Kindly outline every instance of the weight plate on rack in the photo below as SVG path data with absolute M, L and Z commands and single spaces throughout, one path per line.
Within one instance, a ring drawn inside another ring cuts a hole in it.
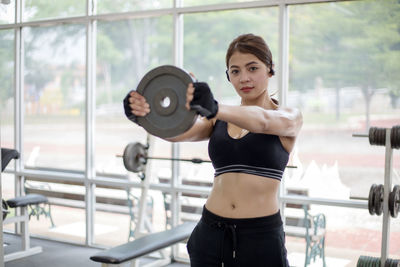
M 397 126 L 393 126 L 391 130 L 391 145 L 393 149 L 399 149 L 400 147 L 400 125 L 395 125 Z
M 377 186 L 376 184 L 372 184 L 369 192 L 368 203 L 368 208 L 370 215 L 375 215 L 375 204 L 374 206 L 375 197 L 374 192 L 375 194 L 375 189 Z
M 381 184 L 376 187 L 375 186 L 374 199 L 375 212 L 378 216 L 382 214 L 383 210 L 383 206 L 384 190 L 384 186 Z
M 389 208 L 390 214 L 393 218 L 397 218 L 400 208 L 400 187 L 399 185 L 395 185 L 392 191 L 389 195 Z

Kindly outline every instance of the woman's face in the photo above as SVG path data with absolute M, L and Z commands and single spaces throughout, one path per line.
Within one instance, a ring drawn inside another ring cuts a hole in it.
M 236 90 L 240 97 L 244 100 L 253 100 L 257 98 L 262 94 L 266 92 L 268 85 L 269 77 L 272 77 L 269 73 L 269 68 L 253 54 L 246 53 L 234 52 L 229 61 L 228 76 L 229 74 L 230 81 Z

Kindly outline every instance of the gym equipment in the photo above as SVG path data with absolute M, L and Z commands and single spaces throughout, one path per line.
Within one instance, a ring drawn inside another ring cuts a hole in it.
M 384 191 L 384 187 L 381 183 L 380 185 L 376 186 L 374 190 L 374 208 L 375 214 L 379 216 L 382 214 L 383 210 L 383 205 Z
M 357 262 L 357 267 L 380 267 L 380 258 L 373 257 L 367 256 L 360 256 Z
M 139 212 L 134 235 L 135 240 L 99 253 L 91 257 L 91 260 L 101 262 L 103 266 L 127 266 L 138 267 L 139 265 L 139 257 L 154 252 L 160 252 L 161 258 L 146 265 L 140 265 L 141 266 L 164 266 L 168 264 L 173 260 L 166 248 L 188 238 L 190 234 L 195 226 L 193 223 L 186 223 L 179 225 L 175 224 L 171 229 L 163 232 L 153 233 L 151 223 L 146 218 L 146 206 L 149 187 L 151 182 L 152 176 L 150 175 L 148 179 L 142 179 L 141 184 L 141 194 L 139 202 Z M 136 145 L 135 151 L 145 148 L 147 154 L 152 155 L 152 149 L 154 141 L 154 136 L 147 134 L 147 145 Z M 146 173 L 150 173 L 151 167 L 151 162 L 148 164 L 140 166 L 144 177 Z M 142 230 L 146 226 L 146 233 Z M 133 175 L 129 171 L 128 176 Z M 175 202 L 175 206 L 179 203 Z M 133 143 L 132 148 L 135 147 Z
M 7 216 L 10 211 L 8 210 L 8 206 L 6 201 L 3 199 L 2 200 L 2 211 L 3 215 L 2 218 L 3 216 L 3 221 L 5 220 Z
M 386 144 L 386 128 L 371 127 L 368 134 L 353 134 L 353 137 L 368 137 L 370 145 L 385 146 Z M 390 138 L 391 148 L 394 149 L 400 149 L 400 125 L 395 125 L 397 126 L 393 126 L 390 130 Z
M 389 207 L 390 213 L 393 218 L 397 218 L 398 214 L 400 210 L 400 185 L 395 185 L 392 191 L 389 195 Z
M 390 229 L 390 216 L 394 217 L 398 212 L 398 207 L 400 203 L 396 200 L 399 198 L 397 193 L 392 192 L 399 190 L 396 186 L 391 193 L 390 191 L 392 186 L 393 156 L 393 149 L 400 149 L 400 125 L 396 125 L 391 128 L 386 128 L 370 127 L 368 134 L 353 134 L 354 137 L 368 137 L 370 145 L 385 146 L 385 158 L 384 181 L 383 185 L 372 185 L 369 193 L 368 202 L 368 210 L 371 215 L 376 214 L 378 215 L 383 214 L 382 230 L 382 239 L 380 263 L 379 267 L 384 267 L 388 258 Z M 362 265 L 365 266 L 374 266 L 372 265 Z
M 126 169 L 132 172 L 143 172 L 146 160 L 145 157 L 147 155 L 147 151 L 146 147 L 142 144 L 138 142 L 134 143 L 130 143 L 125 147 L 123 155 L 123 162 Z
M 41 203 L 45 203 L 49 200 L 45 196 L 37 194 L 29 194 L 20 196 L 10 199 L 6 201 L 2 199 L 3 219 L 4 219 L 3 224 L 14 223 L 21 223 L 21 236 L 22 250 L 4 255 L 4 262 L 6 262 L 25 257 L 37 254 L 42 252 L 42 248 L 40 246 L 32 247 L 30 245 L 30 240 L 29 229 L 28 225 L 29 221 L 28 206 Z M 2 172 L 11 160 L 20 158 L 19 152 L 13 149 L 1 148 L 2 168 Z M 7 211 L 3 211 L 8 209 L 8 207 L 13 208 L 20 208 L 20 214 L 6 219 Z
M 373 184 L 370 189 L 369 193 L 368 202 L 368 208 L 370 215 L 375 215 L 375 203 L 374 205 L 375 199 L 375 188 L 378 186 L 375 184 Z
M 381 262 L 380 258 L 368 256 L 361 255 L 363 256 L 360 256 L 357 262 L 357 267 L 379 267 L 381 266 Z M 399 260 L 391 259 L 389 258 L 385 260 L 384 267 L 398 267 L 399 265 Z
M 178 136 L 188 130 L 194 123 L 198 116 L 194 110 L 187 110 L 185 106 L 186 102 L 186 93 L 188 84 L 196 81 L 186 71 L 171 65 L 163 65 L 149 71 L 141 80 L 137 88 L 137 92 L 144 96 L 150 107 L 150 113 L 143 117 L 138 117 L 138 124 L 144 128 L 150 134 L 163 138 Z
M 385 263 L 385 267 L 400 267 L 400 260 L 391 259 L 387 259 Z
M 370 189 L 368 200 L 368 205 L 369 213 L 372 215 L 381 215 L 383 210 L 384 189 L 384 185 L 379 185 L 373 184 Z M 393 218 L 397 218 L 399 210 L 400 210 L 400 185 L 395 185 L 393 189 L 389 194 L 389 208 L 390 214 Z
M 400 125 L 396 125 L 398 126 L 393 126 L 391 130 L 391 142 L 392 148 L 396 149 L 400 149 Z
M 137 173 L 143 171 L 146 164 L 147 164 L 147 160 L 153 159 L 158 160 L 184 161 L 191 162 L 197 164 L 208 162 L 212 162 L 210 161 L 197 158 L 187 159 L 172 158 L 154 157 L 148 157 L 147 152 L 148 147 L 138 142 L 133 142 L 135 143 L 130 143 L 125 147 L 123 155 L 123 161 L 125 168 L 129 171 Z
M 148 156 L 147 151 L 149 146 L 142 144 L 138 142 L 132 142 L 127 145 L 124 150 L 123 155 L 117 155 L 117 157 L 122 157 L 125 168 L 129 171 L 136 173 L 143 172 L 145 166 L 148 160 L 162 160 L 177 161 L 190 162 L 196 164 L 207 163 L 211 163 L 211 161 L 198 158 L 184 159 L 178 158 L 156 157 L 152 157 Z M 296 166 L 287 166 L 287 168 L 296 168 Z M 144 179 L 144 176 L 139 176 L 143 179 Z
M 98 253 L 90 257 L 91 260 L 102 263 L 102 267 L 107 267 L 116 266 L 113 264 L 119 264 L 134 260 L 134 259 L 173 245 L 188 238 L 193 230 L 196 224 L 195 222 L 186 222 L 182 224 L 165 231 L 149 234 L 127 243 Z M 171 259 L 165 258 L 167 259 L 161 259 L 157 262 L 150 262 L 151 266 L 164 266 L 170 263 Z
M 19 152 L 13 149 L 3 148 L 1 148 L 1 167 L 1 172 L 3 172 L 9 163 L 12 159 L 19 159 Z

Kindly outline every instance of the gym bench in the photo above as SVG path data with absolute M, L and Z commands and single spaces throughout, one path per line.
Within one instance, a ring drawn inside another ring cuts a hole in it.
M 182 224 L 165 231 L 148 234 L 135 240 L 122 245 L 120 245 L 98 253 L 90 257 L 91 260 L 102 263 L 101 267 L 113 267 L 134 266 L 133 261 L 140 257 L 168 247 L 184 240 L 188 239 L 196 224 L 195 222 L 186 222 Z M 171 257 L 164 255 L 164 257 L 145 265 L 146 267 L 155 266 L 164 266 L 171 263 Z
M 21 228 L 22 250 L 4 255 L 4 262 L 6 262 L 25 257 L 37 254 L 42 252 L 42 248 L 38 246 L 36 247 L 30 247 L 30 242 L 29 227 L 28 225 L 30 217 L 28 213 L 28 206 L 38 205 L 42 203 L 47 203 L 48 199 L 44 196 L 39 194 L 26 194 L 28 195 L 19 196 L 8 200 L 3 202 L 3 209 L 8 207 L 13 208 L 20 208 L 20 214 L 12 217 L 7 218 L 6 215 L 9 210 L 3 210 L 3 218 L 6 217 L 2 224 L 17 223 L 21 223 Z M 19 158 L 19 154 L 16 150 L 12 149 L 1 148 L 2 164 L 2 173 L 6 167 L 11 160 Z

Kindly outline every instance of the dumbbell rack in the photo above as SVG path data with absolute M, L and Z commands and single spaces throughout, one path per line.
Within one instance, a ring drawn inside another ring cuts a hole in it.
M 394 138 L 391 138 L 392 128 L 386 128 L 384 132 L 385 136 L 380 136 L 380 143 L 376 143 L 371 137 L 371 133 L 373 129 L 371 127 L 369 135 L 355 134 L 352 136 L 357 137 L 369 137 L 371 145 L 385 145 L 385 162 L 384 181 L 383 188 L 384 186 L 383 201 L 383 211 L 382 234 L 381 252 L 380 263 L 380 267 L 385 267 L 385 263 L 387 262 L 389 253 L 390 233 L 390 222 L 389 199 L 389 193 L 391 192 L 392 184 L 393 160 L 393 149 L 391 139 L 394 140 Z M 397 142 L 395 146 L 398 146 Z M 395 127 L 398 128 L 398 126 Z M 398 136 L 395 137 L 398 138 Z M 384 140 L 384 142 L 381 141 Z M 398 142 L 398 140 L 395 141 Z

